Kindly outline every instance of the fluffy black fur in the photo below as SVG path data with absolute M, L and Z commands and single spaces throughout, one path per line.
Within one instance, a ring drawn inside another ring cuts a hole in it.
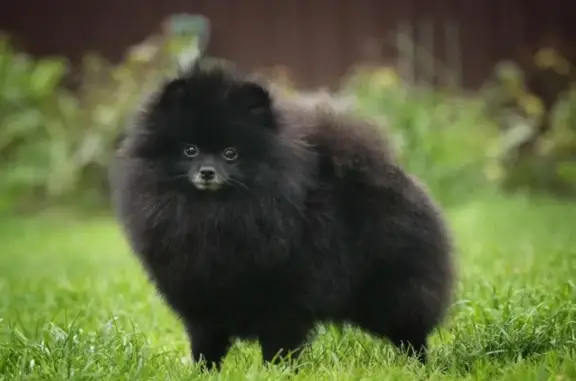
M 422 362 L 426 361 L 427 336 L 442 319 L 451 300 L 452 270 L 450 238 L 440 212 L 421 185 L 397 166 L 381 130 L 366 121 L 335 110 L 328 102 L 303 102 L 276 94 L 270 87 L 224 67 L 208 67 L 202 62 L 168 83 L 144 104 L 133 126 L 127 132 L 117 157 L 112 177 L 116 210 L 133 250 L 138 254 L 162 296 L 182 319 L 190 336 L 193 359 L 219 365 L 234 338 L 256 339 L 261 343 L 264 360 L 271 361 L 277 353 L 299 352 L 316 322 L 350 323 L 407 349 Z

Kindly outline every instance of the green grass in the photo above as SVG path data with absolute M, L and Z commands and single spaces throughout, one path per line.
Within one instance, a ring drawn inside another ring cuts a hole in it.
M 300 372 L 295 375 L 286 367 L 262 367 L 257 344 L 240 342 L 232 348 L 221 372 L 204 373 L 189 362 L 188 345 L 181 325 L 156 294 L 134 257 L 129 252 L 114 221 L 105 217 L 82 219 L 51 215 L 0 219 L 0 380 L 276 380 L 291 379 L 304 381 L 339 380 L 545 380 L 564 381 L 576 379 L 576 206 L 543 200 L 505 199 L 499 198 L 475 202 L 450 211 L 450 219 L 459 247 L 458 263 L 461 270 L 457 301 L 442 328 L 431 337 L 431 364 L 424 369 L 395 352 L 389 344 L 353 330 L 340 334 L 329 327 L 322 331 L 302 359 Z

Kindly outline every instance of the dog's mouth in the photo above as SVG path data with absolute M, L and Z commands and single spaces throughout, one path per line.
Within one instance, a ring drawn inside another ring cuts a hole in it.
M 223 183 L 222 182 L 210 181 L 200 180 L 196 180 L 198 181 L 192 181 L 193 185 L 199 190 L 203 190 L 216 191 L 223 187 Z
M 193 185 L 199 190 L 216 191 L 223 187 L 225 182 L 220 176 L 216 176 L 208 180 L 203 178 L 200 174 L 196 174 L 191 176 L 190 180 Z

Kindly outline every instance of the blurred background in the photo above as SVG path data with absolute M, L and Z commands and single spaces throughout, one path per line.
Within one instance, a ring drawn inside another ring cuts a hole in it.
M 576 72 L 576 27 L 571 19 L 576 13 L 576 3 L 569 0 L 513 0 L 503 1 L 413 0 L 398 2 L 367 0 L 302 0 L 188 1 L 138 2 L 134 0 L 86 2 L 67 0 L 38 1 L 26 0 L 4 3 L 0 18 L 0 175 L 0 203 L 3 208 L 30 208 L 53 202 L 100 204 L 106 200 L 105 170 L 119 130 L 124 127 L 125 118 L 144 91 L 174 69 L 174 58 L 198 48 L 208 56 L 229 60 L 244 67 L 261 71 L 288 88 L 326 89 L 352 96 L 361 111 L 382 119 L 392 126 L 403 163 L 427 182 L 444 202 L 460 200 L 487 187 L 552 193 L 560 197 L 571 197 L 576 190 L 576 135 L 573 85 Z
M 147 2 L 107 0 L 89 3 L 67 0 L 6 2 L 0 15 L 0 171 L 0 203 L 3 208 L 30 208 L 53 202 L 100 204 L 106 201 L 105 169 L 119 130 L 123 128 L 126 116 L 143 92 L 174 69 L 174 57 L 199 50 L 209 56 L 232 61 L 244 67 L 261 71 L 288 88 L 326 89 L 350 95 L 362 111 L 391 125 L 402 160 L 412 172 L 422 177 L 445 202 L 458 201 L 487 187 L 552 193 L 560 197 L 572 196 L 576 190 L 576 135 L 573 85 L 575 77 L 576 27 L 571 19 L 576 12 L 576 3 L 569 0 L 514 0 L 502 1 L 414 0 L 395 2 L 368 0 L 311 0 L 179 1 Z

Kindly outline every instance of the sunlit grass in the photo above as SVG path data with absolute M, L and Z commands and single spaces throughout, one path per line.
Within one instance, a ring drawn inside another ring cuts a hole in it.
M 450 211 L 449 216 L 459 247 L 458 263 L 460 270 L 458 297 L 450 315 L 441 329 L 431 337 L 430 365 L 423 368 L 396 353 L 388 343 L 349 329 L 340 334 L 330 327 L 319 329 L 320 334 L 303 357 L 297 375 L 290 368 L 262 366 L 258 345 L 251 343 L 240 343 L 232 348 L 221 372 L 205 373 L 189 362 L 188 345 L 182 326 L 154 291 L 136 259 L 130 254 L 114 221 L 108 218 L 77 219 L 55 215 L 0 219 L 0 380 L 302 380 L 523 380 L 576 380 L 576 206 L 547 201 L 493 198 L 476 202 Z

